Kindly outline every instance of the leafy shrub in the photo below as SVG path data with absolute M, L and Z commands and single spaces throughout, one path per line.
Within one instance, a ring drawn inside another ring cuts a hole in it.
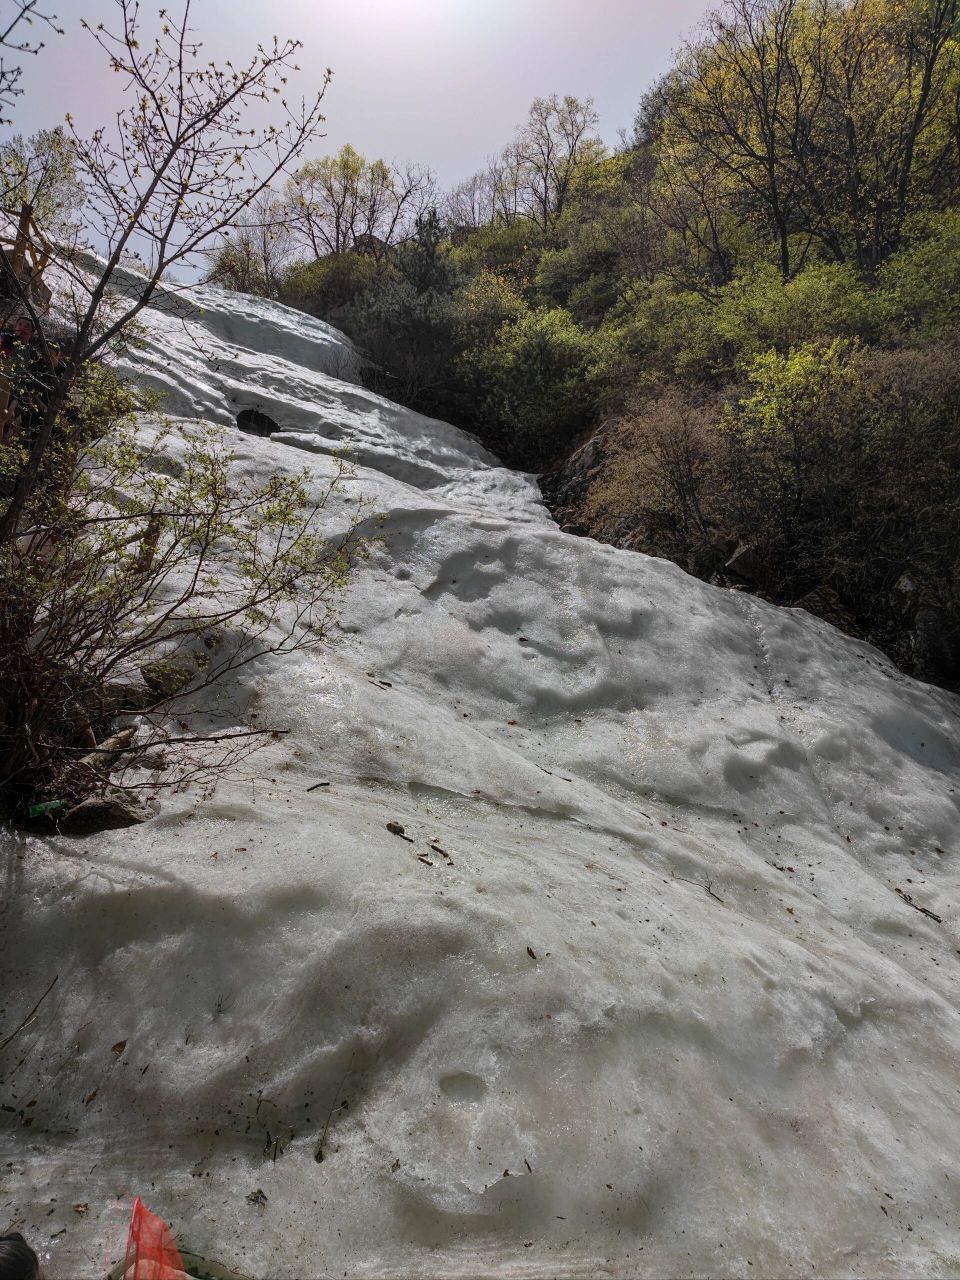
M 709 574 L 721 564 L 722 532 L 714 525 L 719 504 L 716 497 L 717 439 L 715 428 L 722 408 L 719 399 L 694 398 L 680 388 L 671 386 L 658 393 L 634 398 L 607 435 L 607 455 L 589 487 L 581 515 L 594 535 L 669 557 L 692 572 Z
M 722 288 L 704 293 L 674 290 L 664 277 L 639 289 L 639 302 L 633 308 L 621 307 L 621 315 L 631 330 L 639 362 L 690 384 L 719 386 L 740 373 L 754 357 L 770 349 L 786 353 L 792 346 L 818 338 L 849 337 L 869 338 L 876 330 L 876 307 L 869 291 L 849 265 L 815 263 L 784 284 L 774 266 L 761 262 Z
M 393 273 L 388 273 L 346 310 L 342 318 L 343 328 L 359 346 L 368 360 L 364 378 L 374 389 L 422 412 L 441 414 L 448 404 L 448 370 L 455 350 L 453 338 L 456 316 L 452 298 L 435 291 L 419 293 L 411 282 Z
M 275 475 L 262 485 L 231 472 L 229 443 L 223 433 L 202 424 L 173 433 L 158 419 L 153 432 L 134 427 L 131 396 L 106 369 L 90 365 L 81 371 L 15 538 L 0 546 L 0 810 L 22 818 L 38 803 L 66 808 L 107 787 L 114 769 L 135 769 L 150 756 L 168 752 L 168 782 L 220 766 L 252 738 L 248 732 L 195 734 L 168 717 L 184 684 L 193 692 L 259 656 L 318 643 L 346 577 L 354 531 L 330 544 L 316 530 L 317 517 L 340 478 L 312 487 L 307 475 Z M 140 734 L 113 750 L 102 745 L 115 717 L 123 712 L 142 715 Z M 0 446 L 0 477 L 13 475 L 23 464 L 23 448 L 14 441 Z M 160 785 L 156 774 L 137 785 Z
M 455 301 L 457 318 L 456 337 L 463 349 L 480 347 L 491 341 L 503 325 L 515 322 L 528 310 L 528 306 L 510 278 L 488 270 L 483 270 L 456 293 Z
M 467 376 L 472 376 L 483 397 L 483 405 L 496 429 L 505 456 L 521 465 L 541 467 L 562 451 L 588 424 L 596 405 L 596 373 L 598 346 L 595 337 L 577 326 L 571 315 L 562 309 L 542 309 L 523 313 L 515 322 L 503 325 L 489 344 L 472 350 L 463 357 L 462 366 Z
M 960 211 L 951 210 L 945 213 L 914 220 L 906 247 L 888 260 L 879 273 L 880 301 L 884 316 L 895 332 L 902 336 L 937 337 L 952 328 L 960 327 Z
M 811 342 L 783 354 L 772 350 L 754 358 L 747 370 L 748 392 L 725 411 L 718 426 L 722 477 L 738 537 L 752 545 L 764 567 L 764 587 L 775 595 L 802 594 L 822 578 L 826 565 L 846 555 L 857 494 L 864 481 L 865 420 L 862 411 L 864 392 L 859 345 L 837 338 L 832 343 Z
M 344 253 L 318 259 L 312 262 L 302 261 L 294 263 L 285 271 L 281 281 L 280 300 L 321 319 L 334 323 L 356 299 L 372 286 L 378 275 L 378 265 L 372 257 L 356 253 Z
M 484 270 L 511 277 L 516 284 L 523 284 L 533 273 L 541 249 L 544 243 L 544 234 L 531 220 L 523 218 L 509 224 L 497 222 L 472 231 L 463 244 L 452 250 L 452 258 L 459 272 L 474 275 Z
M 810 342 L 785 353 L 770 350 L 750 362 L 744 385 L 706 398 L 675 387 L 633 402 L 608 433 L 607 457 L 593 477 L 582 511 L 591 532 L 674 560 L 708 579 L 739 543 L 750 548 L 750 584 L 776 601 L 789 604 L 827 585 L 859 628 L 909 668 L 944 679 L 960 678 L 960 354 L 954 341 L 911 350 L 873 351 L 850 339 Z M 945 634 L 955 636 L 953 656 L 933 668 L 918 656 L 913 629 L 920 609 L 935 613 Z M 906 601 L 900 582 L 911 583 Z
M 567 308 L 580 322 L 599 321 L 616 301 L 621 285 L 617 272 L 619 257 L 615 248 L 606 241 L 601 228 L 588 225 L 579 229 L 563 247 L 545 250 L 540 256 L 534 280 L 537 296 L 546 303 Z
M 892 588 L 903 573 L 908 571 L 919 585 L 926 600 L 944 608 L 960 621 L 960 348 L 955 337 L 916 349 L 864 352 L 859 361 L 866 394 L 860 411 L 866 420 L 867 482 L 859 493 L 858 513 L 863 551 L 856 582 L 850 585 L 861 595 L 861 606 Z

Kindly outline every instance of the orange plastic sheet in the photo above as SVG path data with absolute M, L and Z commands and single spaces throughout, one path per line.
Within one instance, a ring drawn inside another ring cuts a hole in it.
M 165 1221 L 147 1209 L 138 1195 L 134 1203 L 129 1229 L 124 1268 L 124 1280 L 183 1280 L 184 1273 L 183 1263 L 170 1229 Z

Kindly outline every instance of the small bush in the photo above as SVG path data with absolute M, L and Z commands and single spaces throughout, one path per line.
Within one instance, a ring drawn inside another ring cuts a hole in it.
M 915 220 L 911 227 L 906 246 L 883 266 L 879 274 L 880 302 L 884 316 L 896 334 L 906 339 L 938 337 L 960 326 L 960 211 L 951 210 L 945 213 Z
M 484 269 L 456 294 L 456 338 L 462 349 L 479 348 L 492 341 L 503 325 L 516 322 L 528 310 L 528 306 L 510 278 Z
M 838 339 L 830 343 L 812 342 L 784 354 L 772 350 L 754 358 L 747 371 L 748 392 L 725 411 L 717 427 L 721 477 L 738 537 L 751 544 L 764 568 L 762 586 L 777 598 L 810 590 L 823 576 L 827 565 L 848 554 L 857 496 L 866 478 L 864 467 L 866 423 L 861 410 L 864 394 L 860 346 Z
M 466 377 L 472 376 L 491 424 L 490 431 L 508 459 L 519 465 L 541 468 L 555 458 L 590 422 L 597 403 L 598 343 L 594 336 L 578 327 L 570 314 L 561 309 L 527 311 L 514 322 L 503 325 L 489 344 L 466 353 L 461 363 Z
M 740 374 L 755 357 L 771 349 L 784 353 L 803 342 L 840 337 L 869 339 L 876 331 L 876 304 L 870 292 L 848 265 L 814 263 L 785 284 L 774 267 L 761 262 L 722 288 L 705 293 L 675 290 L 664 278 L 636 288 L 637 301 L 625 301 L 618 310 L 620 319 L 631 335 L 639 366 L 657 370 L 661 375 L 680 379 L 685 385 L 719 387 Z
M 463 244 L 452 250 L 452 257 L 458 271 L 467 274 L 475 274 L 485 270 L 509 277 L 517 284 L 523 285 L 535 270 L 540 251 L 544 244 L 544 234 L 530 219 L 522 218 L 508 225 L 496 222 L 471 232 Z
M 167 781 L 220 765 L 252 738 L 248 732 L 195 735 L 169 716 L 185 685 L 192 693 L 258 656 L 318 643 L 346 577 L 354 530 L 332 544 L 320 537 L 315 524 L 339 477 L 311 492 L 307 475 L 275 475 L 262 485 L 231 472 L 229 442 L 223 433 L 202 424 L 173 433 L 158 420 L 152 432 L 134 425 L 131 397 L 107 369 L 83 368 L 15 537 L 0 546 L 0 810 L 22 819 L 37 804 L 52 803 L 65 810 L 106 786 L 114 769 L 130 768 L 159 751 L 169 752 Z M 140 734 L 115 751 L 100 745 L 121 712 L 141 714 Z M 20 469 L 23 451 L 13 444 L 0 446 L 0 476 Z
M 372 257 L 356 253 L 345 253 L 326 257 L 310 262 L 297 262 L 288 267 L 282 277 L 280 288 L 280 301 L 332 323 L 373 284 L 378 275 L 378 265 Z
M 858 627 L 909 669 L 947 681 L 960 679 L 960 353 L 954 341 L 912 350 L 876 351 L 849 340 L 806 343 L 785 354 L 771 350 L 751 361 L 744 385 L 704 399 L 675 387 L 636 401 L 608 433 L 607 457 L 594 476 L 583 508 L 588 527 L 595 534 L 670 558 L 703 577 L 722 573 L 726 556 L 740 543 L 749 548 L 749 584 L 776 602 L 790 604 L 826 586 Z M 938 619 L 942 653 L 934 665 L 919 653 L 916 628 L 921 617 Z
M 609 455 L 590 485 L 582 513 L 593 533 L 672 559 L 694 573 L 712 572 L 719 564 L 723 533 L 715 524 L 718 503 L 716 494 L 717 444 L 715 429 L 722 408 L 718 399 L 696 400 L 676 386 L 657 394 L 635 399 L 609 432 Z

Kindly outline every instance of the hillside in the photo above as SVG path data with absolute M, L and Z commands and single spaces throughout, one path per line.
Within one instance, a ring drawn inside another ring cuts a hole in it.
M 333 329 L 266 300 L 202 289 L 151 314 L 135 375 L 163 389 L 183 432 L 200 416 L 231 429 L 236 467 L 256 477 L 307 467 L 320 488 L 346 449 L 355 472 L 327 513 L 334 535 L 361 503 L 373 543 L 344 600 L 338 630 L 324 651 L 260 660 L 192 709 L 195 725 L 270 725 L 287 731 L 205 797 L 195 791 L 165 796 L 157 819 L 122 832 L 43 839 L 0 830 L 6 868 L 4 1037 L 58 974 L 55 990 L 2 1054 L 3 1210 L 48 1255 L 47 1276 L 94 1275 L 117 1260 L 133 1195 L 170 1220 L 182 1245 L 248 1276 L 955 1275 L 960 1267 L 958 924 L 958 699 L 901 675 L 882 655 L 800 609 L 782 609 L 690 577 L 674 564 L 560 532 L 531 477 L 505 469 L 466 433 L 393 404 L 359 385 L 351 346 Z M 234 431 L 242 409 L 277 424 L 271 439 Z

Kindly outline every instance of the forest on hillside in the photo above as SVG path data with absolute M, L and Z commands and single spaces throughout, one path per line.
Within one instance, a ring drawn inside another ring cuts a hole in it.
M 544 490 L 568 528 L 674 560 L 696 575 L 804 606 L 879 644 L 910 672 L 951 685 L 960 675 L 960 6 L 955 0 L 728 0 L 681 49 L 668 73 L 642 95 L 632 126 L 612 153 L 601 141 L 593 103 L 569 97 L 538 98 L 503 150 L 449 193 L 439 192 L 427 167 L 370 160 L 351 149 L 304 163 L 286 184 L 268 193 L 215 254 L 210 279 L 282 300 L 343 328 L 366 353 L 368 381 L 393 398 L 469 429 L 513 465 L 545 472 Z

